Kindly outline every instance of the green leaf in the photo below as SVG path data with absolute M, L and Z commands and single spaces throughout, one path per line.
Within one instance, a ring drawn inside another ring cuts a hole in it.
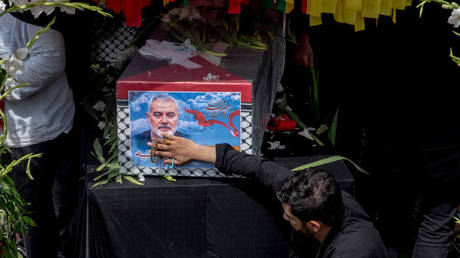
M 119 169 L 119 165 L 118 161 L 114 161 L 116 162 L 113 162 L 107 165 L 107 167 L 111 170 L 117 170 Z
M 337 108 L 337 109 L 332 122 L 330 126 L 329 132 L 328 133 L 328 137 L 333 146 L 335 146 L 336 142 L 337 127 L 338 119 L 339 108 Z
M 313 89 L 310 90 L 310 106 L 311 104 L 313 114 L 318 122 L 320 121 L 320 115 L 319 96 L 319 71 L 316 71 L 314 67 L 311 67 L 310 70 L 312 75 L 313 83 Z
M 22 220 L 25 221 L 23 222 L 31 226 L 35 227 L 37 226 L 36 224 L 30 217 L 26 216 L 22 216 Z
M 102 157 L 101 156 L 97 156 L 94 152 L 91 152 L 92 155 L 97 158 L 100 163 L 104 163 L 105 161 L 106 160 Z
M 37 41 L 41 34 L 45 33 L 46 32 L 50 29 L 51 29 L 51 26 L 55 23 L 56 17 L 54 17 L 47 25 L 47 26 L 39 30 L 34 36 L 26 45 L 27 48 L 29 48 Z
M 113 171 L 109 170 L 105 172 L 98 176 L 93 179 L 93 181 L 97 181 L 104 176 L 107 175 Z
M 118 175 L 115 177 L 115 181 L 120 184 L 122 184 L 122 175 Z
M 169 175 L 167 175 L 163 177 L 169 181 L 176 182 L 176 179 Z
M 105 163 L 101 164 L 101 165 L 97 167 L 96 171 L 99 172 L 103 170 L 106 166 L 108 164 Z
M 34 180 L 33 176 L 31 174 L 30 168 L 31 158 L 29 158 L 27 163 L 26 172 L 26 173 L 31 180 Z
M 118 159 L 117 161 L 118 156 L 118 152 L 114 152 L 111 157 L 107 160 L 107 162 L 112 163 L 114 161 L 116 161 L 118 164 Z
M 114 152 L 115 155 L 115 152 L 117 156 L 118 155 L 118 151 L 114 151 L 117 150 L 118 144 L 117 142 L 114 142 L 111 146 L 109 150 L 109 154 L 110 153 Z
M 104 136 L 108 135 L 109 133 L 110 128 L 107 124 L 106 122 L 105 125 L 103 133 Z M 107 145 L 107 142 L 106 143 Z
M 322 159 L 297 167 L 291 170 L 293 171 L 296 172 L 294 171 L 304 170 L 308 168 L 319 166 L 341 160 L 345 160 L 348 161 L 354 165 L 357 170 L 365 174 L 368 174 L 369 176 L 369 173 L 360 167 L 348 158 L 341 156 L 333 156 L 329 157 Z
M 135 184 L 138 185 L 144 185 L 144 184 L 138 181 L 131 176 L 125 176 L 127 175 L 123 176 L 124 178 L 130 182 Z
M 103 152 L 102 147 L 98 139 L 95 139 L 93 146 L 95 151 L 96 155 L 101 156 L 103 156 Z
M 91 186 L 91 187 L 95 187 L 100 185 L 108 183 L 110 180 L 108 177 L 107 179 L 105 179 L 96 183 Z

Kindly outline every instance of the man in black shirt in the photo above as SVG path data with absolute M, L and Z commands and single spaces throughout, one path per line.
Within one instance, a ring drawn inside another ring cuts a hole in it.
M 378 257 L 387 257 L 385 247 L 378 233 L 367 215 L 357 202 L 347 193 L 341 190 L 334 178 L 323 171 L 317 170 L 310 170 L 294 173 L 288 169 L 270 160 L 236 151 L 229 144 L 219 144 L 215 146 L 206 146 L 197 144 L 188 139 L 169 135 L 164 135 L 171 140 L 167 145 L 162 139 L 157 147 L 160 151 L 156 154 L 167 158 L 164 162 L 171 165 L 173 157 L 176 165 L 180 165 L 193 160 L 203 161 L 215 164 L 216 168 L 220 171 L 227 174 L 236 174 L 254 178 L 277 193 L 278 199 L 282 202 L 284 219 L 290 222 L 291 226 L 297 231 L 318 240 L 321 244 L 317 257 L 363 258 Z

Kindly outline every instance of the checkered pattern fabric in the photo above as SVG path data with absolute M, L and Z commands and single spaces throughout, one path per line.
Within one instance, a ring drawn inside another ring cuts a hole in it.
M 119 152 L 118 156 L 120 169 L 120 173 L 125 174 L 132 174 L 139 175 L 137 174 L 164 176 L 162 175 L 181 176 L 208 177 L 237 177 L 235 176 L 228 176 L 221 173 L 214 168 L 176 168 L 170 169 L 136 166 L 131 162 L 130 139 L 130 128 L 129 109 L 127 101 L 118 101 L 117 106 L 118 140 L 118 146 Z M 242 104 L 241 114 L 241 151 L 250 154 L 252 153 L 252 104 Z
M 92 62 L 106 62 L 112 64 L 116 63 L 122 51 L 126 50 L 131 43 L 139 28 L 133 27 L 126 27 L 123 23 L 119 22 L 112 22 L 102 19 L 97 22 L 100 22 L 100 26 L 95 26 L 96 30 L 94 33 L 97 40 L 93 43 L 92 48 Z

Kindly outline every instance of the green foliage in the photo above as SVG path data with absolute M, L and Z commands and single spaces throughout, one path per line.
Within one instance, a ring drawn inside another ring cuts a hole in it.
M 14 5 L 10 8 L 1 13 L 0 12 L 0 17 L 7 13 L 21 11 L 28 10 L 34 7 L 38 6 L 59 7 L 63 7 L 74 8 L 78 10 L 87 10 L 96 12 L 101 15 L 104 16 L 108 17 L 112 17 L 112 15 L 108 13 L 103 11 L 100 7 L 81 2 L 70 2 L 65 0 L 61 1 L 49 2 L 45 0 L 41 0 L 43 1 L 38 1 L 18 6 Z
M 336 137 L 337 127 L 338 119 L 339 109 L 337 108 L 336 112 L 333 119 L 329 129 L 328 136 L 329 139 L 332 145 L 335 146 L 336 142 Z
M 267 25 L 270 22 L 263 22 L 263 17 L 253 12 L 253 8 L 243 9 L 243 13 L 252 12 L 245 16 L 245 21 L 241 23 L 242 15 L 236 14 L 228 14 L 224 7 L 211 5 L 195 6 L 185 5 L 181 7 L 174 8 L 163 14 L 162 21 L 164 26 L 174 38 L 182 42 L 189 39 L 191 43 L 204 53 L 220 57 L 226 56 L 226 53 L 217 52 L 213 51 L 213 45 L 218 42 L 224 42 L 229 48 L 245 48 L 257 51 L 264 51 L 268 49 L 267 42 L 273 38 L 273 33 Z M 184 13 L 189 13 L 189 15 L 184 15 Z
M 308 168 L 315 167 L 331 163 L 337 161 L 341 160 L 345 160 L 349 162 L 359 171 L 365 174 L 370 174 L 365 170 L 363 169 L 351 160 L 345 157 L 341 156 L 332 156 L 312 162 L 292 169 L 292 171 L 297 171 L 304 170 Z
M 321 146 L 327 145 L 322 140 L 330 140 L 330 145 L 335 146 L 337 129 L 339 108 L 337 108 L 336 112 L 331 121 L 329 117 L 321 118 L 319 99 L 319 72 L 312 67 L 311 69 L 312 77 L 312 84 L 308 88 L 309 109 L 307 113 L 309 113 L 310 120 L 306 122 L 301 120 L 297 114 L 290 108 L 287 102 L 286 94 L 285 93 L 278 105 L 279 110 L 281 114 L 287 114 L 289 118 L 296 121 L 297 126 L 301 129 L 306 129 L 310 127 L 317 126 L 316 131 L 309 133 L 312 141 Z M 327 139 L 322 139 L 325 137 L 320 137 L 327 131 Z
M 450 2 L 443 0 L 419 0 L 422 2 L 416 6 L 420 9 L 419 13 L 420 17 L 422 17 L 424 5 L 432 2 L 437 3 L 442 5 L 442 8 L 452 10 L 456 10 L 460 9 L 460 5 L 458 3 L 454 2 Z M 453 62 L 455 62 L 459 67 L 460 65 L 460 58 L 454 55 L 453 56 L 452 49 L 450 49 L 450 55 L 449 55 Z M 454 35 L 459 36 L 460 38 L 460 33 L 453 31 Z
M 0 138 L 0 256 L 5 258 L 14 257 L 23 257 L 17 250 L 16 241 L 17 234 L 25 233 L 25 225 L 36 227 L 35 222 L 28 216 L 24 206 L 28 205 L 22 198 L 15 187 L 14 181 L 9 175 L 13 168 L 23 162 L 27 162 L 26 170 L 25 172 L 32 181 L 33 179 L 30 169 L 31 160 L 35 158 L 39 158 L 42 154 L 27 154 L 20 158 L 7 163 L 5 156 L 10 151 L 8 147 L 4 145 L 7 133 L 7 128 L 5 113 L 0 108 L 0 118 L 3 124 L 3 129 Z M 18 6 L 13 4 L 10 8 L 0 13 L 0 17 L 7 13 L 26 10 L 38 6 L 46 6 L 74 8 L 80 10 L 87 10 L 94 11 L 105 16 L 111 16 L 110 14 L 103 12 L 101 8 L 83 3 L 63 1 L 51 2 L 39 1 Z M 18 88 L 27 86 L 29 84 L 18 84 L 13 86 L 7 87 L 7 80 L 15 79 L 12 74 L 8 74 L 7 70 L 0 68 L 0 102 L 14 90 Z M 31 48 L 41 35 L 50 29 L 55 20 L 53 19 L 46 27 L 37 32 L 31 40 L 24 46 L 28 49 Z M 0 60 L 0 64 L 3 64 L 9 60 Z
M 91 67 L 93 72 L 90 79 L 95 88 L 91 95 L 87 95 L 83 101 L 83 105 L 88 114 L 98 123 L 102 134 L 101 138 L 96 138 L 93 143 L 93 151 L 91 154 L 98 160 L 99 164 L 95 172 L 99 174 L 93 178 L 94 184 L 91 186 L 94 187 L 106 184 L 113 180 L 118 183 L 123 183 L 123 179 L 138 185 L 144 185 L 132 177 L 120 174 L 119 170 L 118 155 L 118 140 L 117 135 L 115 91 L 116 80 L 120 77 L 121 71 L 108 64 L 93 64 Z M 104 103 L 104 110 L 97 110 L 93 107 L 98 103 Z

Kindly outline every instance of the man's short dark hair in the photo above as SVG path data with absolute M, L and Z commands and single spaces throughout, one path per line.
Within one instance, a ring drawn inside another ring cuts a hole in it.
M 316 220 L 320 221 L 326 225 L 336 227 L 340 226 L 343 219 L 344 211 L 344 206 L 341 193 L 340 188 L 333 176 L 329 175 L 326 171 L 319 169 L 310 169 L 295 172 L 283 181 L 281 189 L 277 192 L 277 196 L 280 201 L 291 205 L 291 213 L 299 218 L 301 221 L 306 222 L 310 220 Z

